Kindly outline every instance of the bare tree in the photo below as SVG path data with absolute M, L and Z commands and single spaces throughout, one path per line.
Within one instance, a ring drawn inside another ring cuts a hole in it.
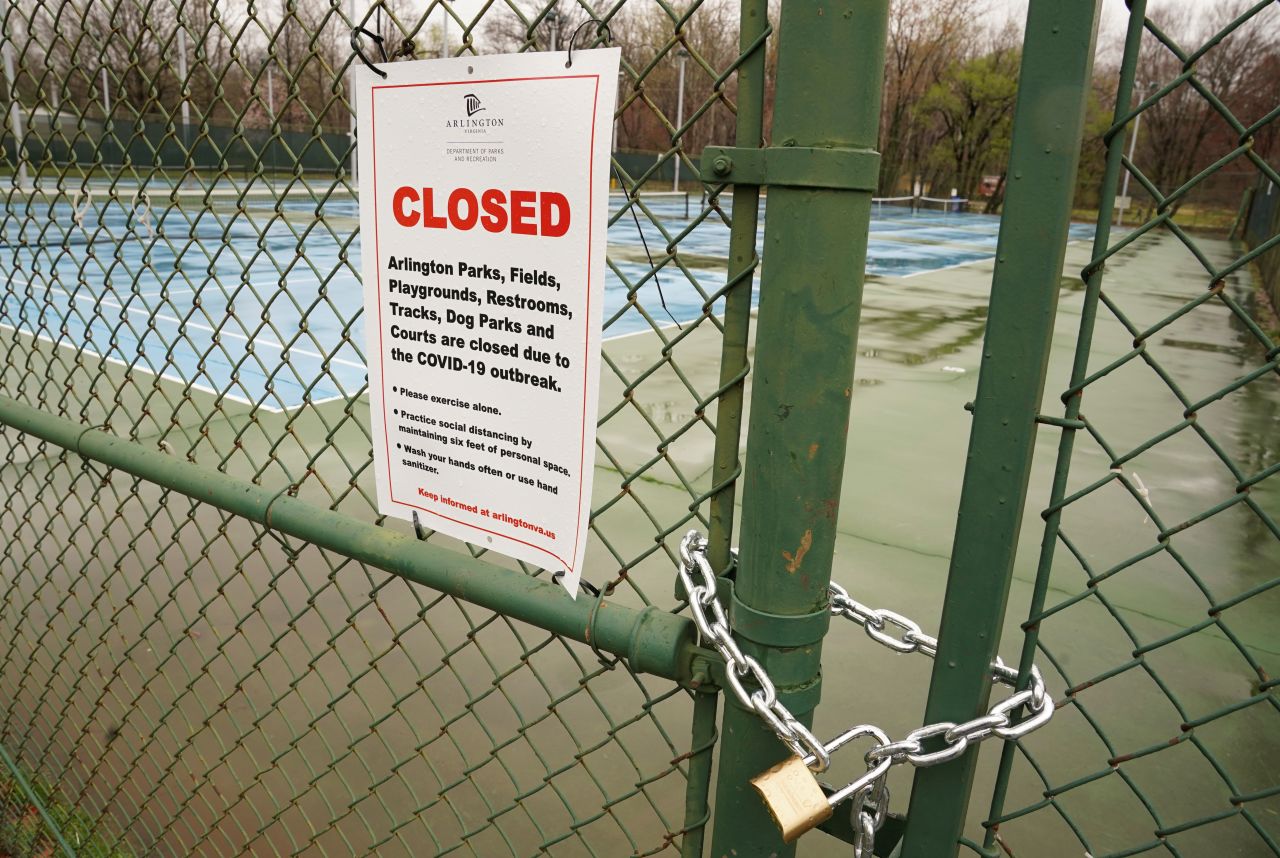
M 82 33 L 88 43 L 82 46 L 79 58 L 83 63 L 86 52 L 97 56 L 106 72 L 111 89 L 117 93 L 115 108 L 137 118 L 166 110 L 178 90 L 177 80 L 170 70 L 167 52 L 176 32 L 176 12 L 169 3 L 146 4 L 130 0 L 115 0 L 115 2 L 85 2 Z
M 890 13 L 881 126 L 881 154 L 879 188 L 883 194 L 894 194 L 904 174 L 911 178 L 936 139 L 934 128 L 915 111 L 918 102 L 970 48 L 975 32 L 976 0 L 895 0 Z
M 1279 43 L 1275 34 L 1280 27 L 1280 16 L 1274 6 L 1261 12 L 1252 24 L 1230 33 L 1195 62 L 1194 76 L 1160 98 L 1144 112 L 1137 161 L 1143 173 L 1163 195 L 1174 191 L 1230 148 L 1238 133 L 1225 113 L 1192 84 L 1192 79 L 1213 96 L 1237 119 L 1247 123 L 1276 107 L 1279 88 L 1273 73 Z M 1161 30 L 1175 40 L 1184 52 L 1191 53 L 1220 32 L 1250 5 L 1246 0 L 1220 0 L 1206 8 L 1174 7 L 1156 21 Z M 1141 48 L 1137 79 L 1140 98 L 1149 94 L 1144 85 L 1164 86 L 1182 74 L 1183 62 L 1172 49 L 1148 33 Z M 1211 144 L 1220 139 L 1225 146 Z
M 716 80 L 739 57 L 737 10 L 728 4 L 710 3 L 700 6 L 683 21 L 677 9 L 644 8 L 620 19 L 617 26 L 624 59 L 623 108 L 620 133 L 625 147 L 665 151 L 678 142 L 685 153 L 692 156 L 710 144 L 733 142 L 737 87 L 734 77 L 717 87 Z M 697 118 L 676 142 L 681 62 L 685 65 L 684 122 Z

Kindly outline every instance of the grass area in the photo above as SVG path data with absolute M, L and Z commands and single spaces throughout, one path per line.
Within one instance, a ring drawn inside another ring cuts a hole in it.
M 1275 292 L 1268 290 L 1263 278 L 1257 271 L 1256 266 L 1251 266 L 1255 279 L 1255 288 L 1252 305 L 1248 308 L 1262 330 L 1274 341 L 1280 340 L 1280 313 L 1277 309 L 1274 299 Z
M 1179 207 L 1174 219 L 1181 228 L 1216 234 L 1225 234 L 1232 228 L 1238 215 L 1238 210 L 1211 206 L 1200 206 L 1189 203 Z M 1138 207 L 1125 212 L 1125 221 L 1128 226 L 1144 223 L 1154 214 L 1153 209 Z M 1097 223 L 1099 212 L 1097 208 L 1074 208 L 1072 214 L 1073 220 Z
M 54 858 L 65 854 L 44 818 L 46 813 L 61 833 L 63 839 L 79 858 L 134 858 L 131 852 L 108 844 L 101 831 L 101 820 L 95 831 L 94 818 L 87 813 L 65 804 L 49 784 L 25 774 L 26 789 L 15 779 L 6 767 L 0 765 L 0 858 Z

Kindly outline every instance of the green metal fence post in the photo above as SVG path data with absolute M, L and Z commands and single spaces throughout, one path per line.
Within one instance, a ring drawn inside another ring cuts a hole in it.
M 759 218 L 760 186 L 741 183 L 732 188 L 732 220 L 724 310 L 716 430 L 708 529 L 710 559 L 715 569 L 725 568 L 730 559 L 737 480 L 741 473 L 740 450 L 754 277 L 758 261 L 756 252 Z M 769 26 L 767 0 L 742 0 L 740 8 L 740 51 L 744 58 L 737 70 L 738 93 L 735 141 L 740 146 L 762 145 L 766 34 Z M 698 858 L 703 854 L 708 822 L 712 755 L 717 738 L 718 694 L 700 690 L 695 696 L 692 723 L 691 756 L 687 792 L 686 830 L 682 840 L 682 858 Z
M 717 408 L 712 497 L 710 501 L 709 558 L 714 568 L 724 568 L 730 560 L 736 481 L 740 473 L 740 452 L 745 380 L 748 369 L 748 349 L 754 273 L 758 262 L 756 251 L 759 217 L 760 186 L 741 183 L 734 185 L 732 217 L 719 384 L 723 390 Z M 740 17 L 740 48 L 745 57 L 737 72 L 738 90 L 736 137 L 737 146 L 762 145 L 765 62 L 764 36 L 768 29 L 767 0 L 743 0 Z
M 1036 617 L 1044 608 L 1062 514 L 1061 500 L 1067 495 L 1067 484 L 1077 431 L 1065 428 L 1060 438 L 1049 507 L 1052 511 L 1047 516 L 1029 614 Z M 1124 54 L 1120 70 L 1112 126 L 1122 126 L 1131 109 L 1138 60 L 1144 29 L 1146 0 L 1134 0 L 1129 7 L 1130 16 Z M 1095 259 L 1105 254 L 1109 244 L 1114 204 L 1121 171 L 1126 135 L 1121 131 L 1107 138 L 1107 158 L 1099 198 L 1098 224 L 1094 236 L 1093 255 Z M 1092 336 L 1101 286 L 1103 266 L 1096 266 L 1088 276 L 1071 382 L 1073 388 L 1080 384 L 1087 375 Z M 988 817 L 993 820 L 1002 812 L 1014 759 L 1014 747 L 1008 746 L 1002 749 L 998 775 Z M 1029 669 L 1036 652 L 1038 629 L 1027 628 L 1018 667 L 1023 672 Z M 1065 420 L 1074 421 L 1080 418 L 1081 396 L 1073 396 L 1066 404 Z M 995 831 L 989 830 L 983 846 L 989 848 L 993 845 Z
M 744 495 L 741 550 L 733 611 L 798 617 L 825 611 L 845 453 L 870 210 L 878 159 L 875 155 L 888 0 L 847 0 L 828 4 L 783 4 L 772 149 L 713 152 L 702 162 L 728 181 L 770 185 Z M 790 856 L 795 848 L 786 846 L 748 781 L 788 752 L 758 717 L 730 701 L 723 718 L 712 847 L 713 856 Z M 764 664 L 789 709 L 808 720 L 818 699 L 820 641 L 797 647 L 759 639 L 741 644 Z
M 966 469 L 925 723 L 968 720 L 986 708 L 991 688 L 989 666 L 997 652 L 1026 495 L 1063 266 L 1092 67 L 1099 1 L 1086 5 L 1031 0 L 1020 76 L 1004 209 Z M 935 858 L 957 852 L 978 755 L 971 750 L 956 761 L 916 772 L 903 848 L 903 858 Z

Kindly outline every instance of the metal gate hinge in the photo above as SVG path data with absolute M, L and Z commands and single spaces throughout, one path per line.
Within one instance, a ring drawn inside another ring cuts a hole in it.
M 707 146 L 702 153 L 701 170 L 703 181 L 758 185 L 872 191 L 877 187 L 880 155 L 875 150 L 837 147 L 796 147 L 790 146 L 754 148 Z

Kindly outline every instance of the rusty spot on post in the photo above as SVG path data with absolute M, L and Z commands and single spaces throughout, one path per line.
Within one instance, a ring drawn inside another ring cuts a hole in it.
M 795 554 L 785 551 L 782 552 L 782 556 L 788 561 L 785 568 L 787 572 L 793 574 L 799 569 L 804 557 L 812 546 L 813 537 L 811 529 L 806 529 L 796 550 Z

